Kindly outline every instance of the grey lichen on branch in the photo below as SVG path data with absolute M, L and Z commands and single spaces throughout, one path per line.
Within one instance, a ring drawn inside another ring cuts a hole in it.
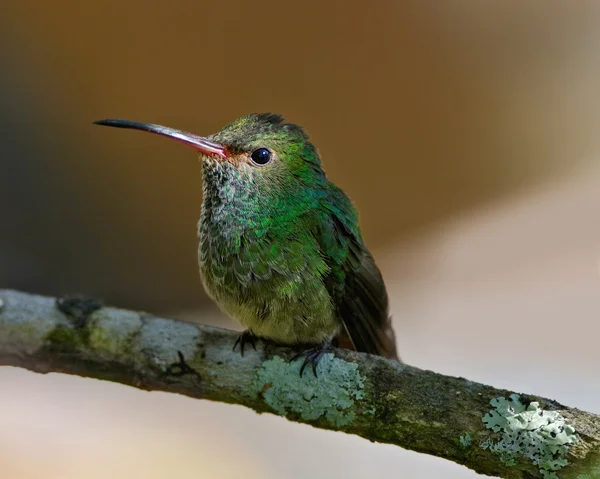
M 244 405 L 258 412 L 269 412 L 318 427 L 359 435 L 372 441 L 394 444 L 409 449 L 449 459 L 484 474 L 510 478 L 533 477 L 600 478 L 600 416 L 561 405 L 552 400 L 500 390 L 464 379 L 445 376 L 373 356 L 340 349 L 324 356 L 318 366 L 318 378 L 307 372 L 300 378 L 301 360 L 289 362 L 297 351 L 259 342 L 256 350 L 247 349 L 244 357 L 232 350 L 237 332 L 157 317 L 150 314 L 103 306 L 99 303 L 58 302 L 54 299 L 0 289 L 0 365 L 17 366 L 38 372 L 59 372 L 118 382 L 143 389 L 169 391 L 194 397 Z

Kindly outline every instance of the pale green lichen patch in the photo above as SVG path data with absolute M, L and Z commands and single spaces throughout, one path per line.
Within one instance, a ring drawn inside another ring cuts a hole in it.
M 146 317 L 139 333 L 139 341 L 131 346 L 135 347 L 143 344 L 143 349 L 139 351 L 143 355 L 152 362 L 154 366 L 164 371 L 170 365 L 178 360 L 178 352 L 182 353 L 184 359 L 188 360 L 194 357 L 197 348 L 200 332 L 197 326 L 190 323 L 180 322 L 154 317 Z
M 316 377 L 308 367 L 301 378 L 299 372 L 302 360 L 291 363 L 277 356 L 264 362 L 254 381 L 255 392 L 263 397 L 265 401 L 273 410 L 282 415 L 297 414 L 302 420 L 311 421 L 323 418 L 336 427 L 346 426 L 352 422 L 356 414 L 354 409 L 356 401 L 364 397 L 365 378 L 360 374 L 357 364 L 344 361 L 329 353 L 321 358 L 317 367 L 318 377 Z
M 462 447 L 467 448 L 471 446 L 472 442 L 472 438 L 470 434 L 468 433 L 466 433 L 459 437 L 459 443 L 460 443 Z
M 487 439 L 481 446 L 494 452 L 505 465 L 514 465 L 517 459 L 524 457 L 532 461 L 539 469 L 541 475 L 547 479 L 558 479 L 557 472 L 569 463 L 565 458 L 569 446 L 577 442 L 577 436 L 573 427 L 566 424 L 565 420 L 558 411 L 543 410 L 537 402 L 532 402 L 527 406 L 520 402 L 520 395 L 512 394 L 508 399 L 501 397 L 490 400 L 493 409 L 486 413 L 482 420 L 487 428 L 501 435 L 498 440 Z
M 88 318 L 91 326 L 88 340 L 89 346 L 99 354 L 110 358 L 130 356 L 129 346 L 133 337 L 140 329 L 142 325 L 142 321 L 139 314 L 131 311 L 111 308 L 104 308 L 104 309 L 94 313 Z

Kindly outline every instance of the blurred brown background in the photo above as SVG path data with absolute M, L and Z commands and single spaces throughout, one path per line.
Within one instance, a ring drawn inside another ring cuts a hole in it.
M 600 359 L 597 344 L 600 283 L 600 172 L 598 168 L 600 103 L 599 6 L 589 3 L 515 2 L 331 2 L 219 1 L 40 2 L 8 0 L 0 17 L 0 219 L 0 286 L 47 294 L 82 291 L 116 305 L 235 327 L 218 313 L 202 291 L 196 265 L 196 226 L 201 200 L 200 168 L 192 151 L 152 136 L 93 127 L 92 120 L 116 117 L 159 123 L 203 134 L 213 133 L 234 118 L 253 111 L 274 111 L 305 127 L 320 150 L 329 176 L 347 191 L 359 208 L 364 234 L 384 273 L 392 301 L 400 350 L 407 363 L 545 396 L 600 413 L 600 387 L 594 379 Z M 144 477 L 398 477 L 470 477 L 474 474 L 450 463 L 341 435 L 314 430 L 238 408 L 57 375 L 43 377 L 4 367 L 0 372 L 0 469 L 7 478 Z

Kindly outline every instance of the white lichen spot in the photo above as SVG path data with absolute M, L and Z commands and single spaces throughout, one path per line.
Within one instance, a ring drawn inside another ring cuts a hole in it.
M 496 441 L 488 439 L 480 445 L 484 449 L 488 449 L 499 456 L 501 461 L 506 465 L 514 465 L 517 458 L 522 457 L 527 458 L 540 468 L 540 474 L 547 479 L 559 479 L 555 472 L 569 463 L 565 458 L 569 446 L 575 443 L 578 439 L 573 427 L 566 424 L 565 420 L 558 411 L 546 411 L 541 409 L 538 402 L 532 402 L 527 406 L 520 402 L 520 395 L 512 394 L 508 399 L 501 397 L 490 400 L 492 410 L 485 414 L 482 420 L 487 428 L 499 434 L 500 438 Z
M 5 291 L 2 298 L 3 307 L 0 313 L 0 328 L 3 332 L 0 336 L 0 349 L 9 354 L 33 354 L 45 346 L 48 335 L 60 324 L 64 322 L 62 314 L 54 308 L 54 301 L 50 298 L 12 291 Z

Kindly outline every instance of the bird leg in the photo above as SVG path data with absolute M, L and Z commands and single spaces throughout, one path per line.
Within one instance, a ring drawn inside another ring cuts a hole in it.
M 233 348 L 234 352 L 238 344 L 240 345 L 240 350 L 242 358 L 244 355 L 244 350 L 247 343 L 251 344 L 254 350 L 256 350 L 256 342 L 258 338 L 249 330 L 245 330 L 240 334 L 235 342 Z

